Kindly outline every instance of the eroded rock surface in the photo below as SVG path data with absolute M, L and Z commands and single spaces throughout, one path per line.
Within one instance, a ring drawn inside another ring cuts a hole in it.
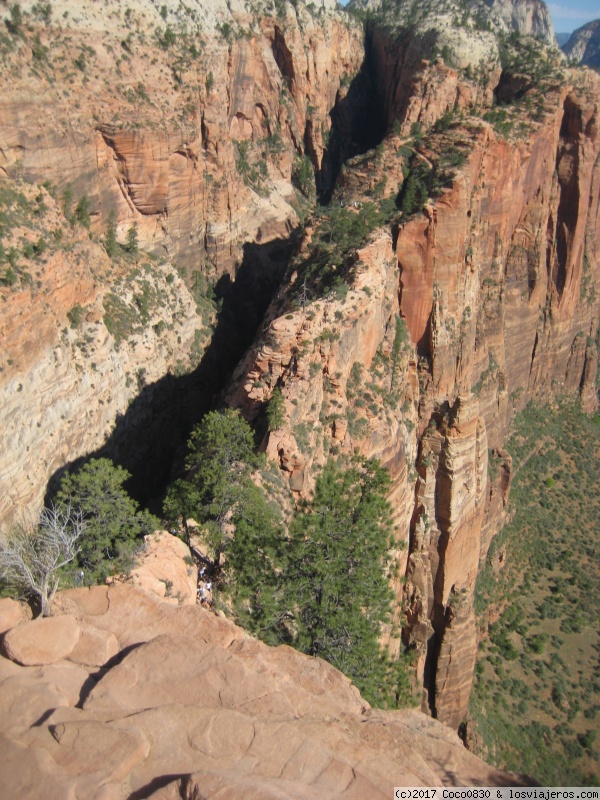
M 218 307 L 210 298 L 215 284 L 230 288 L 246 267 L 247 248 L 287 241 L 311 203 L 313 185 L 293 188 L 310 160 L 321 194 L 360 219 L 367 204 L 388 201 L 396 210 L 409 170 L 452 156 L 453 163 L 437 172 L 438 188 L 412 213 L 397 214 L 394 225 L 373 231 L 343 268 L 331 253 L 332 290 L 319 295 L 292 270 L 268 309 L 262 331 L 239 364 L 225 394 L 260 430 L 266 406 L 277 386 L 284 399 L 286 422 L 261 443 L 296 498 L 311 496 L 316 471 L 330 458 L 358 452 L 379 459 L 390 472 L 395 539 L 390 554 L 390 577 L 396 600 L 394 623 L 382 633 L 392 652 L 398 653 L 401 621 L 405 643 L 414 648 L 424 691 L 422 708 L 454 727 L 466 710 L 474 655 L 473 594 L 478 565 L 505 516 L 512 462 L 502 446 L 512 416 L 527 403 L 566 394 L 595 410 L 600 296 L 598 123 L 600 84 L 594 72 L 569 69 L 553 47 L 528 51 L 548 76 L 542 84 L 501 65 L 497 33 L 515 30 L 551 41 L 545 8 L 538 0 L 495 2 L 489 19 L 484 8 L 424 2 L 411 23 L 411 7 L 400 4 L 396 19 L 369 24 L 366 51 L 359 26 L 332 7 L 285 3 L 265 14 L 244 3 L 198 3 L 164 12 L 145 0 L 128 9 L 82 2 L 76 16 L 61 1 L 51 21 L 40 19 L 39 3 L 22 3 L 28 25 L 13 38 L 0 97 L 0 188 L 8 187 L 11 211 L 22 204 L 38 227 L 18 223 L 7 234 L 7 248 L 28 245 L 29 261 L 2 284 L 0 399 L 7 423 L 0 431 L 0 518 L 11 521 L 20 507 L 39 508 L 48 478 L 69 462 L 104 445 L 122 458 L 126 433 L 138 463 L 147 459 L 157 442 L 141 435 L 160 420 L 183 419 L 203 391 L 202 376 L 181 374 L 199 365 L 213 343 Z M 83 621 L 75 656 L 90 667 L 111 659 L 115 636 L 123 649 L 172 633 L 170 613 L 147 597 L 127 613 L 101 588 L 62 596 Z M 176 575 L 161 566 L 137 573 L 139 584 L 175 603 L 192 601 L 193 575 Z M 141 246 L 154 255 L 107 257 L 109 220 L 122 246 L 135 223 Z M 367 107 L 367 124 L 384 139 L 374 151 L 358 140 L 357 116 Z M 87 198 L 87 224 L 76 224 L 72 206 Z M 308 255 L 313 228 L 309 223 L 298 249 Z M 333 185 L 339 157 L 356 152 Z M 232 630 L 223 622 L 220 642 L 227 648 Z M 196 607 L 176 611 L 194 625 Z M 266 257 L 248 283 L 263 277 Z M 354 3 L 379 10 L 381 0 Z M 167 386 L 157 411 L 152 398 Z M 129 590 L 114 585 L 112 598 Z
M 600 20 L 594 20 L 587 23 L 574 31 L 562 48 L 566 56 L 584 65 L 597 68 L 600 64 Z
M 590 410 L 597 407 L 596 376 L 600 273 L 597 245 L 599 80 L 592 72 L 580 71 L 545 94 L 543 119 L 520 118 L 527 133 L 504 137 L 492 125 L 467 117 L 431 136 L 419 157 L 432 163 L 450 149 L 463 147 L 463 163 L 435 202 L 427 202 L 422 212 L 400 219 L 394 242 L 379 231 L 358 251 L 347 295 L 325 294 L 298 308 L 297 274 L 273 304 L 260 339 L 241 364 L 228 399 L 251 419 L 259 413 L 277 385 L 286 401 L 286 423 L 268 435 L 263 447 L 279 464 L 294 494 L 310 494 L 314 471 L 332 455 L 359 452 L 379 459 L 390 469 L 397 548 L 392 555 L 405 584 L 390 576 L 405 622 L 404 641 L 416 649 L 419 675 L 425 687 L 423 709 L 456 727 L 466 712 L 476 648 L 472 599 L 479 564 L 503 521 L 510 486 L 511 460 L 501 447 L 513 415 L 530 400 L 549 400 L 558 393 L 577 398 Z M 390 133 L 378 150 L 347 163 L 333 201 L 356 208 L 371 201 L 375 191 L 393 197 L 411 155 L 409 130 L 446 114 L 452 101 L 462 110 L 474 109 L 479 89 L 471 84 L 452 96 L 450 89 L 459 72 L 443 63 L 421 62 L 416 73 L 409 57 L 393 58 L 397 41 L 383 25 L 372 29 L 372 54 L 395 133 Z M 408 89 L 418 84 L 435 88 L 435 97 Z M 295 291 L 295 304 L 281 301 Z M 398 647 L 390 629 L 390 649 Z M 406 37 L 399 47 L 412 46 Z
M 299 222 L 298 210 L 307 200 L 296 194 L 291 181 L 294 159 L 305 154 L 321 170 L 331 127 L 330 112 L 360 68 L 363 53 L 360 27 L 347 21 L 329 0 L 306 7 L 282 3 L 281 13 L 260 13 L 249 4 L 201 1 L 164 12 L 146 0 L 126 9 L 112 0 L 99 14 L 97 2 L 51 6 L 47 21 L 32 0 L 19 5 L 27 23 L 10 37 L 11 48 L 0 85 L 0 192 L 11 221 L 2 236 L 6 253 L 15 250 L 15 270 L 5 280 L 3 263 L 0 274 L 0 398 L 6 423 L 1 429 L 0 520 L 7 524 L 29 511 L 38 513 L 48 479 L 69 463 L 104 446 L 106 455 L 143 468 L 160 444 L 171 458 L 173 441 L 189 423 L 190 411 L 213 376 L 184 380 L 198 366 L 209 345 L 217 318 L 211 287 L 236 275 L 244 259 L 244 244 L 286 240 Z M 159 418 L 169 431 L 142 447 L 140 433 Z M 140 248 L 155 256 L 127 257 L 122 250 L 134 225 Z M 111 259 L 103 246 L 111 226 L 118 243 Z M 23 197 L 23 220 L 13 220 L 15 198 Z M 87 211 L 79 224 L 76 209 L 83 200 Z M 165 468 L 159 457 L 153 473 Z
M 106 800 L 132 796 L 178 797 L 282 797 L 330 798 L 389 797 L 395 785 L 496 785 L 519 783 L 522 778 L 493 769 L 465 750 L 455 733 L 417 711 L 384 712 L 371 709 L 348 679 L 322 660 L 309 658 L 287 647 L 271 648 L 247 637 L 243 630 L 200 607 L 175 607 L 130 585 L 71 590 L 57 596 L 56 609 L 69 608 L 83 631 L 108 632 L 119 641 L 120 655 L 106 668 L 91 673 L 60 660 L 46 668 L 21 667 L 0 657 L 0 721 L 3 730 L 0 787 L 3 796 L 26 800 L 40 797 Z M 58 622 L 73 618 L 56 616 Z
M 194 605 L 196 601 L 198 570 L 191 556 L 189 547 L 180 539 L 163 530 L 144 537 L 143 553 L 137 566 L 130 573 L 132 582 L 147 591 L 163 598 L 175 605 Z

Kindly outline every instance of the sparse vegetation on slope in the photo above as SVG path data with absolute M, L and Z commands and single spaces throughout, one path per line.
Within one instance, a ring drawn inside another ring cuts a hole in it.
M 597 734 L 600 727 L 600 637 L 597 630 L 600 613 L 600 548 L 597 525 L 600 514 L 600 495 L 597 484 L 600 461 L 600 416 L 584 416 L 574 405 L 565 404 L 556 409 L 529 407 L 518 416 L 508 446 L 514 460 L 515 475 L 511 491 L 512 519 L 492 543 L 486 566 L 477 580 L 476 601 L 482 638 L 470 708 L 486 757 L 508 769 L 518 769 L 532 775 L 544 785 L 583 785 L 599 783 Z

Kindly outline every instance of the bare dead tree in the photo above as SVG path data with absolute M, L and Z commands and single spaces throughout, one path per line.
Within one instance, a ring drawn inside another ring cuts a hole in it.
M 33 529 L 20 525 L 0 537 L 0 578 L 19 596 L 38 596 L 40 603 L 42 616 L 49 616 L 51 612 L 51 603 L 59 585 L 59 570 L 75 559 L 80 550 L 78 542 L 84 534 L 86 525 L 81 510 L 72 510 L 69 504 L 63 508 L 58 508 L 53 505 L 43 509 L 37 526 Z

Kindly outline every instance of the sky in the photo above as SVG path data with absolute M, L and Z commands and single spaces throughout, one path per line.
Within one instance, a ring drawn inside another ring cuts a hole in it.
M 570 0 L 563 0 L 563 4 L 551 3 L 547 3 L 553 22 L 556 33 L 566 32 L 570 32 L 590 21 L 596 19 L 600 19 L 600 0 Z
M 547 4 L 551 15 L 556 33 L 569 33 L 589 21 L 596 19 L 600 19 L 600 0 L 562 0 L 562 4 L 549 2 Z M 340 0 L 342 5 L 346 5 L 349 0 Z

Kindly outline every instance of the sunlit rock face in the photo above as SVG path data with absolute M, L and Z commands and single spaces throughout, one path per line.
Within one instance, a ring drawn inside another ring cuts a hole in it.
M 466 711 L 475 652 L 473 593 L 479 564 L 503 521 L 511 480 L 511 457 L 501 448 L 512 416 L 531 399 L 545 401 L 562 394 L 579 397 L 587 410 L 595 409 L 600 273 L 598 246 L 598 78 L 593 72 L 568 70 L 542 94 L 502 71 L 496 32 L 514 29 L 552 43 L 543 3 L 493 4 L 489 26 L 455 26 L 452 13 L 437 9 L 406 36 L 400 23 L 371 24 L 365 51 L 362 27 L 332 6 L 281 3 L 268 14 L 243 3 L 193 3 L 186 9 L 161 11 L 148 1 L 128 10 L 111 3 L 54 4 L 49 22 L 24 1 L 25 33 L 14 37 L 0 90 L 0 189 L 23 194 L 23 215 L 5 234 L 5 249 L 18 249 L 17 282 L 0 286 L 0 393 L 5 423 L 0 429 L 0 518 L 9 523 L 24 509 L 37 513 L 50 477 L 79 458 L 108 446 L 116 457 L 124 456 L 123 434 L 140 462 L 150 460 L 150 448 L 173 433 L 158 430 L 157 419 L 193 418 L 190 408 L 214 394 L 209 375 L 190 378 L 214 342 L 220 312 L 210 296 L 213 286 L 233 286 L 243 271 L 248 248 L 282 242 L 301 257 L 309 253 L 315 222 L 299 229 L 314 200 L 294 189 L 302 159 L 309 158 L 320 195 L 360 216 L 369 202 L 399 197 L 410 161 L 412 130 L 427 133 L 452 112 L 456 117 L 420 155 L 428 164 L 455 147 L 463 152 L 450 177 L 420 211 L 370 233 L 356 250 L 346 289 L 316 296 L 300 284 L 293 261 L 268 308 L 257 338 L 243 342 L 244 353 L 221 395 L 264 432 L 265 408 L 276 386 L 283 392 L 286 420 L 279 430 L 265 433 L 261 446 L 287 479 L 293 498 L 308 498 L 325 460 L 359 453 L 379 459 L 390 470 L 394 533 L 388 573 L 396 601 L 392 622 L 382 635 L 393 654 L 404 643 L 414 647 L 424 710 L 455 728 Z M 525 110 L 503 131 L 483 117 L 497 99 L 509 103 L 530 90 L 537 113 Z M 111 224 L 120 247 L 118 259 L 106 252 Z M 147 573 L 139 581 L 160 591 L 161 575 Z M 86 197 L 89 221 L 76 220 L 75 208 Z M 140 252 L 124 252 L 134 224 Z M 261 259 L 247 285 L 260 283 Z M 115 644 L 93 640 L 101 654 Z M 147 450 L 141 440 L 156 426 Z M 146 748 L 133 736 L 132 753 Z M 34 255 L 21 256 L 26 239 Z M 544 58 L 563 58 L 549 47 Z
M 0 732 L 3 748 L 0 784 L 6 796 L 36 799 L 42 787 L 46 797 L 115 798 L 140 794 L 157 798 L 245 796 L 327 798 L 364 796 L 386 798 L 396 785 L 519 785 L 524 778 L 493 769 L 467 751 L 455 732 L 415 710 L 385 712 L 371 709 L 348 679 L 324 661 L 303 655 L 287 647 L 271 648 L 246 636 L 244 630 L 198 606 L 174 606 L 163 598 L 130 585 L 117 584 L 58 593 L 52 617 L 20 623 L 5 634 L 4 655 L 0 655 Z M 34 627 L 38 652 L 32 652 Z
M 542 0 L 485 0 L 487 6 L 503 20 L 508 28 L 521 34 L 532 36 L 552 45 L 556 44 L 554 30 L 547 4 Z
M 596 69 L 600 63 L 600 20 L 593 20 L 574 31 L 563 47 L 563 51 L 568 58 L 573 59 L 579 63 Z

